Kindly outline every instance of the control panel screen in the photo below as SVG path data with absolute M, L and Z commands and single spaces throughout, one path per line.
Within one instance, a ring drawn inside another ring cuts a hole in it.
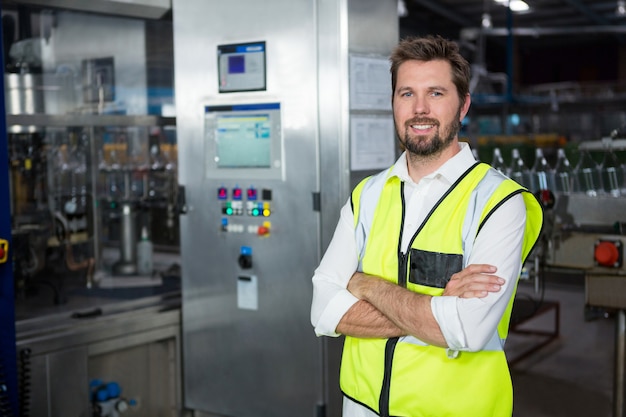
M 216 161 L 218 168 L 269 168 L 271 163 L 271 123 L 269 114 L 259 113 L 251 113 L 246 115 L 238 115 L 220 114 L 216 116 L 216 144 L 217 150 Z
M 205 127 L 207 174 L 207 178 L 274 178 L 278 179 L 282 177 L 282 139 L 280 121 L 280 103 L 255 103 L 246 104 L 205 106 Z
M 265 55 L 266 47 L 264 41 L 248 43 L 223 45 L 218 45 L 217 53 L 218 57 L 219 89 L 219 93 L 250 91 L 261 91 L 266 90 L 266 62 Z

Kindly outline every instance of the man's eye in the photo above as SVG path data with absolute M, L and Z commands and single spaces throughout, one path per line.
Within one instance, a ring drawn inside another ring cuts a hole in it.
M 431 91 L 431 96 L 439 96 L 444 95 L 441 92 L 437 91 L 433 91 L 432 93 Z

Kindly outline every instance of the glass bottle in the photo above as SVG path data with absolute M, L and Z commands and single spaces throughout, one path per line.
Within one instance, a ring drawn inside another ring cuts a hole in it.
M 525 187 L 530 188 L 530 173 L 521 156 L 519 150 L 516 148 L 512 150 L 512 159 L 511 164 L 509 170 L 509 177 Z
M 480 162 L 480 160 L 478 152 L 476 148 L 472 148 L 472 154 L 475 160 Z
M 497 170 L 506 175 L 507 173 L 507 168 L 504 162 L 500 149 L 497 146 L 493 151 L 493 156 L 491 164 L 492 167 Z
M 537 148 L 535 152 L 535 162 L 531 170 L 532 186 L 532 191 L 553 190 L 554 186 L 553 175 L 553 171 L 546 159 L 541 148 Z
M 596 197 L 601 189 L 602 191 L 602 185 L 599 167 L 587 150 L 582 150 L 580 154 L 580 158 L 575 170 L 575 174 L 577 185 L 580 191 L 585 193 L 591 197 Z
M 82 215 L 85 213 L 87 204 L 87 174 L 86 155 L 85 148 L 81 145 L 86 141 L 83 136 L 81 141 L 71 135 L 71 141 L 75 138 L 75 142 L 70 148 L 67 161 L 68 165 L 70 182 L 70 194 L 64 205 L 64 210 L 66 214 L 70 216 L 75 215 Z
M 109 153 L 108 176 L 108 194 L 111 199 L 115 200 L 123 196 L 124 192 L 124 184 L 122 168 L 119 158 L 115 149 L 111 149 Z
M 147 228 L 144 226 L 142 227 L 141 238 L 137 245 L 137 262 L 138 274 L 142 276 L 151 276 L 153 271 L 153 245 L 150 240 Z
M 604 154 L 603 160 L 600 166 L 603 188 L 606 193 L 614 197 L 619 197 L 621 194 L 621 190 L 623 186 L 623 168 L 615 153 L 611 149 L 607 149 Z
M 573 185 L 573 169 L 565 153 L 564 149 L 561 148 L 557 150 L 557 160 L 554 169 L 554 175 L 555 185 L 554 190 L 556 193 L 569 194 L 576 191 Z

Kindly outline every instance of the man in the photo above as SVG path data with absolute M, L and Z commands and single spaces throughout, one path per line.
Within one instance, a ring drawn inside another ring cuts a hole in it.
M 521 186 L 488 166 L 476 162 L 468 145 L 457 140 L 461 124 L 470 106 L 469 84 L 470 68 L 454 43 L 439 37 L 430 36 L 402 40 L 391 55 L 392 103 L 395 126 L 404 152 L 391 168 L 360 182 L 343 208 L 334 236 L 313 278 L 314 290 L 311 317 L 317 335 L 345 336 L 340 376 L 340 383 L 344 398 L 343 417 L 398 416 L 408 417 L 427 416 L 499 417 L 512 415 L 512 387 L 503 347 L 506 338 L 513 298 L 523 262 L 538 238 L 543 220 L 542 209 L 534 196 Z

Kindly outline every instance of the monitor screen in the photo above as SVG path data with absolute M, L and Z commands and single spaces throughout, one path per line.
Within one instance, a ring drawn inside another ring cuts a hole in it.
M 279 179 L 283 176 L 281 119 L 280 114 L 280 102 L 265 103 L 233 104 L 205 106 L 204 113 L 205 122 L 206 166 L 207 178 L 246 178 Z
M 216 117 L 216 144 L 217 148 L 216 163 L 218 168 L 269 168 L 271 164 L 271 123 L 269 114 L 257 113 L 252 113 L 245 115 L 233 115 L 223 114 Z
M 266 60 L 265 58 L 266 46 L 264 41 L 257 42 L 223 45 L 218 45 L 217 53 L 218 57 L 219 89 L 219 93 L 250 91 L 261 91 L 266 90 Z

